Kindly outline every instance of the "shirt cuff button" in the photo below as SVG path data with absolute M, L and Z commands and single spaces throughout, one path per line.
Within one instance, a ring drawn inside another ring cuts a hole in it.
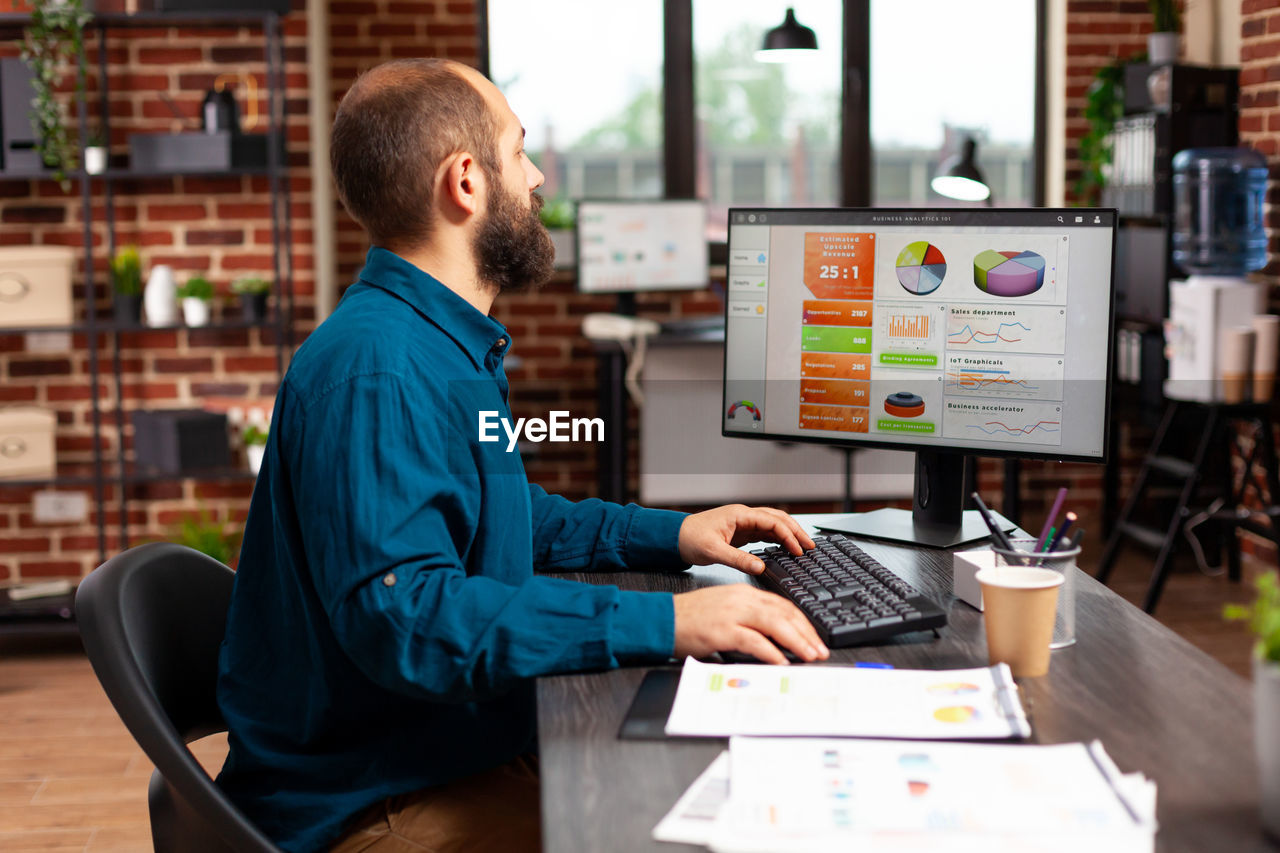
M 396 577 L 394 573 L 387 573 L 382 580 L 384 586 L 391 587 L 395 585 L 397 581 Z

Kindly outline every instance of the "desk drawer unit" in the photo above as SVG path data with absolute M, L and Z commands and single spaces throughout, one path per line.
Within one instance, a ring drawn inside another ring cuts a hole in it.
M 14 247 L 0 247 L 0 327 L 70 326 L 73 322 L 72 299 L 72 272 L 75 254 L 71 248 L 51 246 L 18 246 Z
M 0 478 L 53 477 L 56 471 L 54 433 L 56 418 L 53 412 L 31 407 L 0 408 Z

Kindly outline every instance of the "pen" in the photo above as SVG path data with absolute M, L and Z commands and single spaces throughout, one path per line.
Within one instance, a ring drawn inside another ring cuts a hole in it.
M 1085 531 L 1083 527 L 1077 527 L 1075 532 L 1070 541 L 1068 549 L 1074 548 L 1078 546 L 1084 535 Z
M 1010 551 L 1015 550 L 1010 542 L 993 518 L 989 510 L 976 491 L 971 496 L 984 522 L 991 532 L 993 539 L 1000 548 Z
M 1058 551 L 1061 544 L 1064 550 L 1072 546 L 1070 542 L 1066 537 L 1067 530 L 1078 520 L 1077 514 L 1069 511 L 1065 515 L 1065 519 L 1055 535 L 1050 535 L 1051 542 L 1046 551 Z
M 877 662 L 856 662 L 852 665 L 856 668 L 876 669 L 885 670 L 891 670 L 895 668 L 892 664 Z
M 1056 523 L 1056 519 L 1063 506 L 1068 490 L 1066 487 L 1061 487 L 1058 492 L 1050 511 L 1046 518 L 1044 526 L 1033 550 L 1037 552 L 1041 551 L 1049 537 L 1051 530 Z
M 1048 532 L 1043 548 L 1041 550 L 1042 553 L 1052 550 L 1052 544 L 1055 540 L 1055 528 L 1051 527 Z

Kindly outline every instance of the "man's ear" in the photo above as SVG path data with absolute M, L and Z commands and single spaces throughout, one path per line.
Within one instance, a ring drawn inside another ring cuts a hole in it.
M 442 174 L 441 199 L 450 210 L 445 211 L 447 215 L 464 217 L 478 213 L 481 208 L 481 197 L 484 191 L 484 177 L 474 156 L 464 151 L 455 154 L 448 158 L 442 166 Z

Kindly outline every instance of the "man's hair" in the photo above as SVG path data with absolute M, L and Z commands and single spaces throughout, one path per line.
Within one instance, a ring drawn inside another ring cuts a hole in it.
M 499 125 L 484 97 L 457 69 L 456 63 L 439 59 L 402 59 L 382 64 L 360 76 L 339 104 L 331 135 L 331 165 L 339 197 L 348 211 L 366 230 L 373 244 L 385 247 L 418 248 L 431 233 L 433 187 L 439 166 L 448 157 L 465 149 L 474 155 L 486 176 L 492 179 L 502 170 L 497 153 Z

